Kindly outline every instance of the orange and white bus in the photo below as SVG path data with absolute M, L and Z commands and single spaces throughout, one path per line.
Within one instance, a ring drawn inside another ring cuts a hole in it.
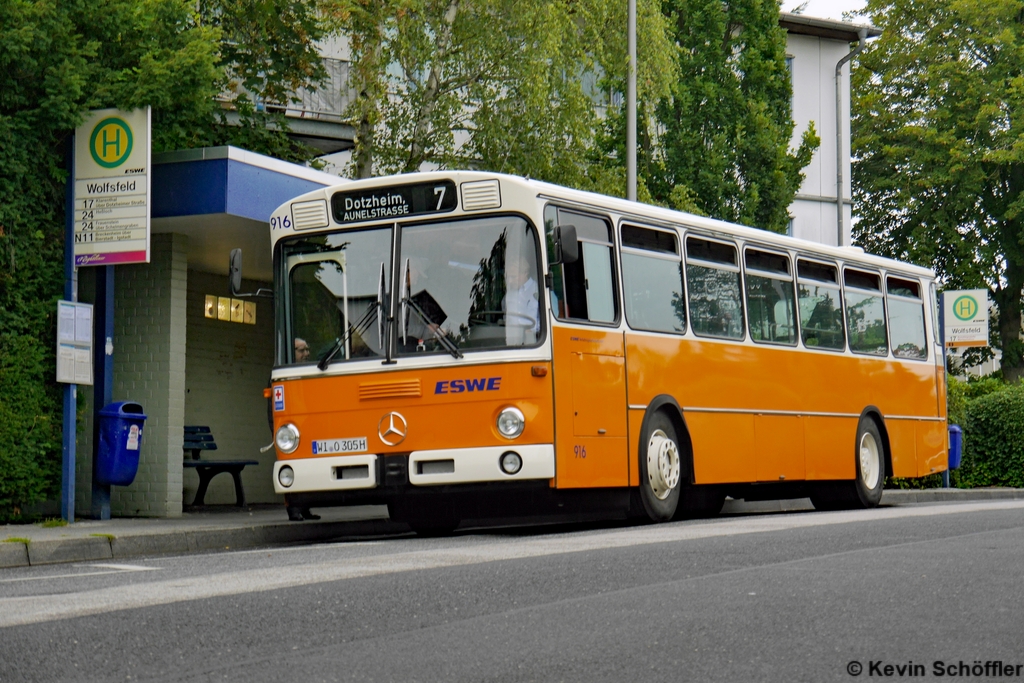
M 945 376 L 937 331 L 933 272 L 851 248 L 830 247 L 710 219 L 512 176 L 470 171 L 420 173 L 358 181 L 308 193 L 280 207 L 271 218 L 276 304 L 276 362 L 270 387 L 277 459 L 273 472 L 275 489 L 297 507 L 387 503 L 391 516 L 422 532 L 450 529 L 463 520 L 576 511 L 628 512 L 658 521 L 719 512 L 726 496 L 751 500 L 809 496 L 818 508 L 877 506 L 886 476 L 921 477 L 947 468 Z

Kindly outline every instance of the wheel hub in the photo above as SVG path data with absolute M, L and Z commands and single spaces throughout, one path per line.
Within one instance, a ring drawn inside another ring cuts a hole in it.
M 647 472 L 652 493 L 660 500 L 665 500 L 678 483 L 680 476 L 680 467 L 678 447 L 675 442 L 659 429 L 654 432 L 650 438 L 647 450 Z
M 861 479 L 866 488 L 873 490 L 878 484 L 881 470 L 880 453 L 877 443 L 873 435 L 869 432 L 865 432 L 862 436 L 860 444 L 859 454 Z

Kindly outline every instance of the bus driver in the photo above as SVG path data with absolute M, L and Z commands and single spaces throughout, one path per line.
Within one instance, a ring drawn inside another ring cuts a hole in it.
M 502 301 L 502 308 L 505 313 L 506 342 L 510 345 L 529 345 L 535 343 L 539 332 L 539 323 L 538 284 L 532 277 L 530 263 L 526 258 L 518 258 L 513 267 L 506 271 L 506 294 Z

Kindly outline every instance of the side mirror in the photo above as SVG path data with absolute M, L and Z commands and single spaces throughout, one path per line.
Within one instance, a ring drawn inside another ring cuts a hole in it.
M 555 255 L 552 265 L 559 264 L 568 264 L 575 263 L 579 257 L 579 251 L 576 227 L 572 225 L 561 225 L 555 227 L 554 231 Z
M 229 285 L 232 296 L 237 296 L 240 294 L 242 278 L 242 249 L 236 248 L 230 252 L 229 267 Z
M 229 286 L 231 295 L 234 297 L 246 298 L 251 297 L 258 297 L 273 298 L 273 291 L 269 289 L 259 288 L 255 293 L 245 293 L 241 292 L 242 276 L 242 250 L 239 248 L 231 249 L 229 261 Z

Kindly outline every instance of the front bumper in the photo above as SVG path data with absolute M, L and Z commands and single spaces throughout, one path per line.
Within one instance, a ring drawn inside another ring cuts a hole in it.
M 342 491 L 354 491 L 378 488 L 384 480 L 388 462 L 400 457 L 408 463 L 403 469 L 407 474 L 406 482 L 395 482 L 389 477 L 387 484 L 408 484 L 415 487 L 424 487 L 444 485 L 549 480 L 555 477 L 555 456 L 553 444 L 511 445 L 505 446 L 414 451 L 405 456 L 368 454 L 305 458 L 276 461 L 273 472 L 273 483 L 277 494 Z M 509 450 L 519 454 L 523 461 L 522 469 L 514 475 L 506 474 L 499 466 L 500 457 Z M 286 466 L 294 471 L 294 482 L 286 488 L 280 484 L 279 471 Z

